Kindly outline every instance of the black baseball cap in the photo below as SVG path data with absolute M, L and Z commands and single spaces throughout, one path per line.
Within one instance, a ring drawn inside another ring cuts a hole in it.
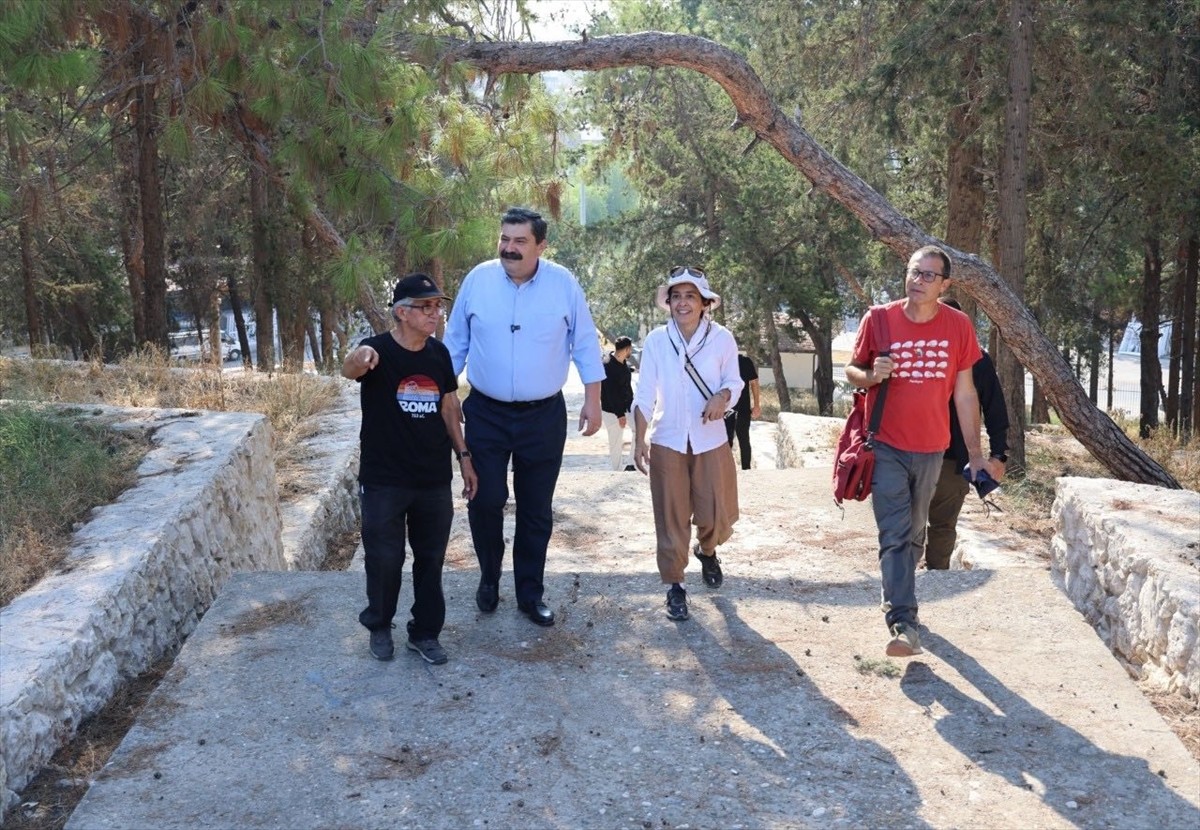
M 405 300 L 433 299 L 431 298 L 449 299 L 429 276 L 423 273 L 412 273 L 399 280 L 394 289 L 392 299 L 392 305 Z

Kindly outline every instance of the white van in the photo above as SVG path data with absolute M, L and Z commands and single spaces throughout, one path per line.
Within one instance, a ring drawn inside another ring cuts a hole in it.
M 174 360 L 181 361 L 193 361 L 200 360 L 202 356 L 200 336 L 196 331 L 182 331 L 169 334 L 170 357 Z
M 180 361 L 190 361 L 207 360 L 211 354 L 211 338 L 205 337 L 202 346 L 200 336 L 195 330 L 171 333 L 169 337 L 170 343 L 170 354 L 172 359 Z M 221 335 L 221 353 L 223 361 L 238 360 L 242 356 L 237 341 L 224 331 Z

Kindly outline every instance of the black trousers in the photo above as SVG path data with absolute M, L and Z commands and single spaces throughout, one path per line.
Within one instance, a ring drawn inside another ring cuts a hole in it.
M 504 509 L 508 499 L 508 468 L 511 459 L 516 510 L 512 559 L 517 603 L 529 605 L 543 599 L 546 552 L 553 528 L 552 502 L 565 448 L 567 421 L 565 401 L 561 393 L 535 406 L 515 407 L 472 393 L 464 400 L 465 436 L 478 477 L 478 492 L 468 504 L 469 523 L 483 582 L 499 584 L 504 556 Z
M 421 489 L 364 484 L 359 487 L 362 518 L 362 539 L 364 547 L 368 606 L 360 613 L 359 620 L 368 629 L 375 630 L 389 627 L 396 612 L 406 554 L 406 536 L 413 553 L 412 578 L 414 599 L 407 627 L 409 638 L 415 641 L 438 637 L 445 621 L 445 603 L 442 585 L 442 573 L 453 513 L 450 485 Z
M 735 409 L 733 415 L 725 419 L 729 444 L 732 448 L 735 434 L 738 440 L 740 453 L 741 469 L 746 470 L 751 469 L 751 455 L 750 434 L 751 416 L 749 411 L 744 413 Z

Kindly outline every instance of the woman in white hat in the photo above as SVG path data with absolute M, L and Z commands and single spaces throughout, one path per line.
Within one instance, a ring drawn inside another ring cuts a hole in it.
M 683 585 L 691 541 L 691 524 L 697 527 L 697 542 L 691 551 L 699 559 L 704 583 L 715 590 L 724 582 L 716 548 L 728 540 L 738 516 L 736 472 L 723 420 L 738 398 L 743 385 L 738 368 L 738 347 L 730 331 L 711 320 L 711 311 L 720 305 L 720 296 L 711 290 L 704 272 L 694 267 L 675 267 L 657 293 L 657 304 L 671 315 L 667 323 L 650 332 L 644 342 L 633 409 L 635 420 L 634 460 L 638 470 L 649 474 L 657 540 L 657 560 L 662 582 L 668 586 L 666 616 L 676 621 L 688 619 L 687 595 Z

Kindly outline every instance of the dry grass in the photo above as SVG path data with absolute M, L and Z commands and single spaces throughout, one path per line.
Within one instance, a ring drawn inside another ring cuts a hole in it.
M 193 369 L 177 369 L 161 352 L 152 349 L 135 354 L 118 365 L 0 359 L 0 398 L 53 403 L 100 403 L 117 406 L 260 412 L 268 417 L 275 435 L 277 481 L 281 495 L 302 492 L 303 441 L 315 432 L 313 416 L 334 404 L 340 385 L 332 378 L 309 375 L 264 376 L 250 371 L 224 372 L 211 364 Z M 129 482 L 140 454 L 123 453 L 124 465 L 110 487 L 107 477 L 81 475 L 80 499 L 69 499 L 66 507 L 54 506 L 48 519 L 43 510 L 50 503 L 43 492 L 8 487 L 4 493 L 20 500 L 5 515 L 28 517 L 19 522 L 5 522 L 4 536 L 15 541 L 0 550 L 0 607 L 59 565 L 66 552 L 73 524 L 91 509 L 114 498 Z M 115 455 L 118 445 L 131 439 L 107 432 L 97 438 Z

